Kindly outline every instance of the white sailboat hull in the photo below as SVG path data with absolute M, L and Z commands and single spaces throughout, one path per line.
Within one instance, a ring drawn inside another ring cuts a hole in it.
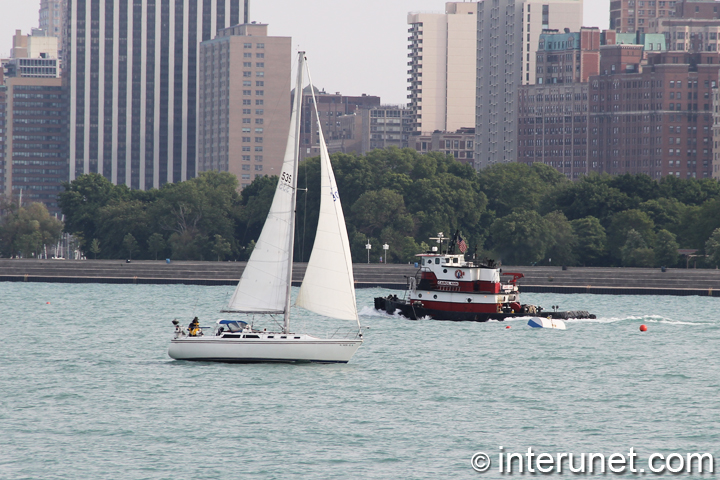
M 269 338 L 265 335 L 258 335 L 262 338 L 224 338 L 220 336 L 194 337 L 181 337 L 172 340 L 168 352 L 171 358 L 179 360 L 210 361 L 236 363 L 277 362 L 289 363 L 296 362 L 335 363 L 346 363 L 350 360 L 362 343 L 362 339 L 322 339 L 303 334 L 289 334 L 284 338 Z

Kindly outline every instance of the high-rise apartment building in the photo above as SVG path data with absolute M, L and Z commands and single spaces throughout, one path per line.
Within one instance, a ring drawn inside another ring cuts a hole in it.
M 579 31 L 582 23 L 583 0 L 493 0 L 479 2 L 477 17 L 477 71 L 475 161 L 476 168 L 483 168 L 496 163 L 516 161 L 518 155 L 517 144 L 517 115 L 518 107 L 517 92 L 521 84 L 536 84 L 536 51 L 541 33 L 548 29 Z
M 610 29 L 620 33 L 649 32 L 649 25 L 661 19 L 670 18 L 676 16 L 676 4 L 681 3 L 674 0 L 611 0 L 610 5 Z
M 200 41 L 212 39 L 218 30 L 240 23 L 243 8 L 240 0 L 134 0 L 66 0 L 64 46 L 64 79 L 69 95 L 69 180 L 83 173 L 98 172 L 116 184 L 125 184 L 132 188 L 145 189 L 194 177 L 196 173 L 198 92 L 198 55 Z
M 647 64 L 637 68 L 618 68 L 612 73 L 612 65 L 632 65 L 642 58 L 642 54 L 628 45 L 614 46 L 613 56 L 602 52 L 601 74 L 590 78 L 589 145 L 589 165 L 591 171 L 606 172 L 611 174 L 642 173 L 657 179 L 668 174 L 684 178 L 708 178 L 712 175 L 713 144 L 713 93 L 717 85 L 720 56 L 717 52 L 693 53 L 672 51 L 647 55 Z
M 7 172 L 10 166 L 10 162 L 6 155 L 7 129 L 7 87 L 4 83 L 4 76 L 3 69 L 0 67 L 0 199 L 6 194 L 6 180 Z
M 61 79 L 57 78 L 40 78 L 12 77 L 5 80 L 6 88 L 5 130 L 6 136 L 4 173 L 2 193 L 17 200 L 22 192 L 23 202 L 43 202 L 51 213 L 60 213 L 56 196 L 63 190 L 62 183 L 68 180 L 67 137 L 67 127 L 65 122 L 67 107 Z
M 47 35 L 52 37 L 61 38 L 63 30 L 63 17 L 66 0 L 41 0 L 39 14 L 39 28 L 45 31 Z
M 291 49 L 291 38 L 267 36 L 267 24 L 252 24 L 237 25 L 220 31 L 216 37 L 201 44 L 199 68 L 200 75 L 198 120 L 199 124 L 198 145 L 198 171 L 227 171 L 236 175 L 241 187 L 247 187 L 255 178 L 266 175 L 279 175 L 285 152 L 290 121 Z
M 475 120 L 475 102 L 476 70 L 475 59 L 477 47 L 477 2 L 446 2 L 445 13 L 409 13 L 406 21 L 409 25 L 408 82 L 408 106 L 413 112 L 414 126 L 417 133 L 430 133 L 436 130 L 454 130 L 464 127 L 473 127 Z

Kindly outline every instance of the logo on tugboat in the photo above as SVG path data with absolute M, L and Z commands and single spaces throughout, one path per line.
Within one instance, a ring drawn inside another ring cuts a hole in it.
M 464 271 L 458 269 L 458 270 L 455 271 L 455 274 L 456 278 L 460 279 L 464 277 L 465 273 Z

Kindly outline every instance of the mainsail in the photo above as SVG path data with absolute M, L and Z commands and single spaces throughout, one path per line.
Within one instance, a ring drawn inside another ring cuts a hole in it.
M 343 212 L 331 163 L 321 128 L 318 124 L 321 170 L 321 196 L 319 217 L 315 240 L 303 282 L 296 300 L 296 305 L 319 314 L 339 319 L 359 321 L 356 305 L 353 270 L 348 237 Z M 319 123 L 319 117 L 312 88 L 316 117 Z
M 299 128 L 299 115 L 302 96 L 302 54 L 298 67 L 298 77 L 290 123 L 290 130 L 278 186 L 268 215 L 262 231 L 238 284 L 225 312 L 252 313 L 285 313 L 289 306 L 287 301 L 291 278 L 291 258 L 293 253 L 294 223 L 294 214 L 297 177 L 297 155 Z

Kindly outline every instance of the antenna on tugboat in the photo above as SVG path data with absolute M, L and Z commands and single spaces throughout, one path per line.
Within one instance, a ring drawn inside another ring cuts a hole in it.
M 443 254 L 442 246 L 442 242 L 447 241 L 448 241 L 448 238 L 444 237 L 444 236 L 443 232 L 438 232 L 438 236 L 436 237 L 430 237 L 430 240 L 435 240 L 436 242 L 440 244 L 440 253 Z

